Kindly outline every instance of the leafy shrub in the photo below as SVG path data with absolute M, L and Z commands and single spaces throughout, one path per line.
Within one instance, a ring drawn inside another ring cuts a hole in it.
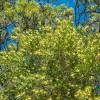
M 45 24 L 41 23 L 44 19 L 45 15 L 41 12 L 42 13 L 35 11 L 40 15 L 36 15 L 40 18 L 37 18 L 38 22 L 38 26 L 42 27 L 41 28 L 41 32 L 38 28 L 31 28 L 30 23 L 25 24 L 22 19 L 18 18 L 20 19 L 19 26 L 17 26 L 14 33 L 11 37 L 14 39 L 18 39 L 19 41 L 19 48 L 16 52 L 15 47 L 9 46 L 9 51 L 4 51 L 0 52 L 0 99 L 3 100 L 67 100 L 65 99 L 72 100 L 95 100 L 100 98 L 100 96 L 95 96 L 94 89 L 95 91 L 95 86 L 94 82 L 95 80 L 99 80 L 100 72 L 99 74 L 100 66 L 100 34 L 98 33 L 85 35 L 80 33 L 84 33 L 85 29 L 81 32 L 77 32 L 74 28 L 73 26 L 72 19 L 68 20 L 65 19 L 60 17 L 55 16 L 56 25 L 55 30 L 52 26 L 51 23 Z M 56 12 L 51 7 L 47 6 L 46 5 L 45 11 L 49 12 L 46 9 L 52 9 L 50 14 L 55 15 Z M 31 15 L 27 15 L 27 12 L 25 12 L 25 17 Z M 54 20 L 52 19 L 54 18 L 49 19 L 48 17 L 48 21 Z M 29 5 L 27 4 L 25 3 L 25 5 Z M 26 18 L 24 21 L 26 22 Z M 26 26 L 28 25 L 29 27 Z

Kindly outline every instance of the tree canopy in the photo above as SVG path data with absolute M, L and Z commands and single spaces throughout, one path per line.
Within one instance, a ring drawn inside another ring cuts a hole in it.
M 84 23 L 83 26 L 78 26 L 76 30 L 73 24 L 74 14 L 73 10 L 63 5 L 58 6 L 54 8 L 50 4 L 45 5 L 41 5 L 35 2 L 31 1 L 27 2 L 26 0 L 18 0 L 17 5 L 13 5 L 8 1 L 1 0 L 0 5 L 3 4 L 0 9 L 0 45 L 3 43 L 8 43 L 6 50 L 0 51 L 0 100 L 99 100 L 100 98 L 100 88 L 99 90 L 100 84 L 100 31 L 91 31 L 92 25 L 91 28 L 89 24 L 93 18 L 91 18 L 90 22 Z M 6 30 L 10 23 L 16 26 L 14 30 Z M 97 17 L 99 15 L 94 15 L 93 22 Z M 92 11 L 87 5 L 87 11 Z M 13 44 L 9 43 L 13 40 Z M 84 0 L 85 3 L 88 0 Z M 80 0 L 82 2 L 84 1 Z

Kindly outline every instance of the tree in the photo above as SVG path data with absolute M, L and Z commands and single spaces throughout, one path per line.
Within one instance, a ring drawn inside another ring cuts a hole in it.
M 1 51 L 0 54 L 0 99 L 3 100 L 34 100 L 32 99 L 38 100 L 42 100 L 40 99 L 47 100 L 49 99 L 54 100 L 63 100 L 67 98 L 69 100 L 75 100 L 99 99 L 100 97 L 95 91 L 97 89 L 94 83 L 95 80 L 100 80 L 99 75 L 100 77 L 100 49 L 99 51 L 100 45 L 100 36 L 99 32 L 95 32 L 95 34 L 83 34 L 86 32 L 86 28 L 80 31 L 76 31 L 73 26 L 73 17 L 68 17 L 72 10 L 62 5 L 60 7 L 52 8 L 52 6 L 48 5 L 41 6 L 36 3 L 32 2 L 23 2 L 20 0 L 17 6 L 13 6 L 13 10 L 11 4 L 7 3 L 5 7 L 6 17 L 9 23 L 12 20 L 16 22 L 16 27 L 13 34 L 11 34 L 11 38 L 14 39 L 19 40 L 19 49 L 16 53 L 16 47 L 10 44 L 7 51 Z M 67 18 L 66 16 L 67 13 Z
M 95 31 L 100 32 L 100 28 L 99 17 L 99 11 L 100 13 L 99 5 L 100 5 L 98 0 L 74 0 L 76 1 L 75 4 L 75 22 L 76 26 L 79 25 L 80 21 L 80 19 L 84 14 L 86 19 L 84 20 L 85 22 L 84 21 L 83 26 L 86 26 L 86 24 L 89 28 L 88 27 L 87 31 L 91 30 L 89 31 Z M 83 6 L 84 8 L 85 9 L 81 10 L 82 8 L 79 6 Z M 78 18 L 77 16 L 78 13 Z

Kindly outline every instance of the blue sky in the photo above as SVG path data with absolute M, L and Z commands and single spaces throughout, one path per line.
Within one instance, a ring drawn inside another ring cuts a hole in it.
M 77 25 L 78 24 L 78 20 L 80 20 L 80 23 L 82 23 L 88 20 L 87 19 L 86 13 L 81 15 L 79 18 L 79 15 L 85 8 L 81 2 L 79 9 L 76 9 L 76 16 L 74 15 L 75 16 L 74 19 L 74 25 Z M 59 6 L 57 5 L 63 4 L 69 7 L 70 9 L 70 7 L 74 9 L 74 13 L 75 11 L 75 0 L 58 0 L 58 1 L 53 4 L 57 6 Z

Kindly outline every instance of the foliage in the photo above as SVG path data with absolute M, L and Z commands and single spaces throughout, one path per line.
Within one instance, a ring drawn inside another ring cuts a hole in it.
M 7 3 L 8 7 L 5 9 L 6 15 L 9 21 L 9 18 L 15 20 L 17 24 L 13 34 L 11 34 L 11 38 L 19 40 L 19 48 L 16 52 L 16 47 L 12 45 L 8 45 L 8 50 L 0 52 L 0 100 L 67 100 L 99 100 L 100 96 L 95 96 L 95 87 L 94 80 L 100 80 L 99 75 L 100 77 L 100 33 L 96 32 L 95 34 L 91 33 L 92 34 L 84 34 L 86 29 L 77 32 L 74 28 L 72 23 L 73 17 L 69 17 L 64 14 L 72 11 L 63 6 L 54 9 L 49 5 L 41 6 L 33 2 L 22 2 L 19 0 L 18 5 L 11 10 L 11 5 Z
M 80 23 L 82 17 L 85 16 L 84 18 L 85 18 L 84 22 L 81 22 L 82 25 L 83 23 L 82 28 L 85 28 L 83 27 L 87 25 L 88 26 L 87 30 L 86 28 L 87 32 L 91 32 L 89 31 L 95 32 L 100 32 L 100 21 L 99 23 L 100 18 L 100 14 L 98 13 L 100 13 L 100 9 L 99 4 L 100 6 L 99 0 L 75 0 L 75 23 L 77 27 Z M 77 15 L 78 13 L 78 17 Z

